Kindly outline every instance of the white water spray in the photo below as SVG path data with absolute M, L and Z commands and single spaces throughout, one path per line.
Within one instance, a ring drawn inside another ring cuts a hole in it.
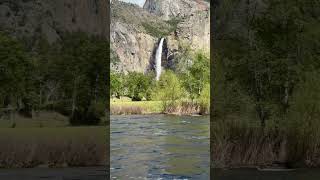
M 158 81 L 160 77 L 162 68 L 161 65 L 161 60 L 162 54 L 163 44 L 164 38 L 161 38 L 158 48 L 156 52 L 156 69 L 155 67 L 156 71 L 156 80 Z

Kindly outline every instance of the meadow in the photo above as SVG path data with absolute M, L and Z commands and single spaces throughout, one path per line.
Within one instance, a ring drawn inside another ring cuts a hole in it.
M 108 159 L 107 138 L 108 132 L 106 126 L 69 126 L 67 118 L 59 114 L 46 112 L 48 113 L 43 113 L 36 118 L 28 119 L 15 115 L 14 124 L 13 126 L 12 120 L 1 119 L 0 124 L 0 168 L 22 168 L 45 167 L 68 167 L 91 166 L 105 166 Z

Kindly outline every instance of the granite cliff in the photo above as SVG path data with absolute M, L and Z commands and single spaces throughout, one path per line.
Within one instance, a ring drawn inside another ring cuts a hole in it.
M 179 50 L 181 44 L 190 46 L 193 51 L 202 50 L 209 52 L 210 42 L 210 5 L 207 1 L 183 0 L 147 0 L 142 8 L 135 5 L 113 0 L 111 3 L 111 20 L 110 33 L 111 47 L 113 55 L 111 68 L 116 71 L 126 72 L 130 71 L 145 72 L 153 68 L 155 51 L 161 37 L 165 37 L 164 50 L 164 59 L 168 61 L 174 59 Z
M 15 36 L 22 37 L 26 37 L 32 40 L 36 40 L 40 35 L 45 37 L 49 42 L 53 42 L 58 39 L 61 33 L 66 32 L 71 32 L 80 31 L 103 36 L 108 38 L 108 12 L 107 8 L 109 3 L 105 0 L 27 0 L 0 0 L 0 27 L 1 31 L 5 31 Z
M 30 47 L 43 36 L 51 43 L 59 39 L 62 33 L 80 31 L 102 36 L 109 39 L 111 44 L 111 68 L 117 71 L 126 72 L 130 71 L 145 72 L 153 68 L 153 64 L 155 52 L 161 37 L 165 37 L 163 58 L 168 61 L 171 61 L 179 51 L 181 44 L 187 44 L 194 51 L 201 49 L 209 52 L 210 26 L 210 4 L 202 0 L 146 0 L 143 7 L 118 1 L 119 0 L 112 0 L 109 8 L 109 0 L 16 0 L 0 0 L 0 30 L 17 37 L 27 39 Z M 110 28 L 108 22 L 110 9 L 111 21 Z

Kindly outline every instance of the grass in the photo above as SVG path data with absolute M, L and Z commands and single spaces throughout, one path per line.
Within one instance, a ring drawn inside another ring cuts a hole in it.
M 73 127 L 69 125 L 68 117 L 66 117 L 58 113 L 52 112 L 44 112 L 34 113 L 32 118 L 26 118 L 14 113 L 0 117 L 0 168 L 29 168 L 41 166 L 48 167 L 66 167 L 89 166 L 105 166 L 108 161 L 108 155 L 109 151 L 107 148 L 108 128 L 105 126 L 89 126 Z M 105 123 L 106 119 L 104 119 L 101 124 Z
M 185 101 L 177 103 L 165 103 L 165 105 L 163 101 L 133 101 L 123 98 L 125 99 L 112 99 L 110 103 L 111 105 L 111 114 L 116 115 L 120 115 L 141 114 L 155 114 L 162 113 L 171 114 L 182 115 L 203 114 L 207 114 L 205 113 L 201 113 L 201 109 L 199 104 L 194 102 Z
M 128 114 L 147 114 L 158 113 L 162 113 L 162 102 L 160 101 L 116 101 L 112 101 L 111 104 L 111 114 L 115 115 Z
M 197 114 L 201 114 L 200 111 L 200 106 L 199 104 L 195 102 L 186 101 L 183 101 L 179 102 L 174 102 L 176 103 L 170 102 L 166 102 L 164 105 L 164 112 L 168 114 L 188 115 Z
M 52 112 L 41 112 L 37 113 L 34 113 L 33 118 L 28 118 L 21 116 L 17 114 L 12 114 L 11 117 L 4 117 L 0 118 L 0 128 L 9 128 L 14 126 L 17 127 L 31 128 L 34 127 L 65 127 L 69 125 L 68 117 L 66 117 L 58 113 Z
M 259 126 L 259 121 L 251 117 L 243 117 L 239 116 L 233 117 L 228 116 L 226 117 L 216 117 L 214 121 L 211 122 L 211 142 L 212 147 L 211 151 L 213 167 L 217 168 L 232 167 L 255 167 L 260 166 L 264 167 L 269 166 L 273 166 L 277 163 L 281 163 L 283 166 L 292 167 L 320 167 L 320 141 L 319 143 L 320 133 L 317 131 L 305 131 L 301 132 L 301 127 L 295 128 L 286 125 L 284 128 L 276 128 L 272 125 L 265 127 L 264 129 Z
M 281 147 L 277 145 L 282 143 L 281 136 L 276 137 L 274 132 L 264 132 L 258 127 L 242 125 L 235 122 L 216 122 L 212 124 L 213 128 L 213 131 L 212 129 L 213 137 L 211 140 L 213 151 L 212 153 L 214 166 L 218 168 L 225 167 L 246 167 L 265 166 L 272 165 L 273 162 L 280 160 L 279 153 Z
M 106 131 L 106 127 L 98 126 L 94 127 L 62 127 L 56 128 L 52 127 L 36 128 L 0 128 L 0 168 L 28 168 L 40 166 L 53 167 L 64 167 L 68 166 L 72 167 L 79 166 L 99 166 L 106 165 L 108 152 L 106 141 L 108 137 Z
M 31 118 L 24 117 L 17 114 L 18 113 L 12 113 L 14 114 L 4 116 L 0 116 L 0 128 L 13 128 L 11 127 L 18 128 L 16 127 L 30 128 L 39 127 L 37 128 L 48 127 L 66 127 L 70 126 L 69 120 L 68 117 L 67 117 L 55 112 L 45 111 L 40 111 L 42 112 L 33 113 L 33 117 Z M 99 125 L 100 125 L 104 126 L 108 120 L 107 117 L 103 117 Z

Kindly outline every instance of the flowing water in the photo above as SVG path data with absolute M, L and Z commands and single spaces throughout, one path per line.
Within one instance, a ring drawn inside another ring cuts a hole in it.
M 209 179 L 209 166 L 210 162 L 209 149 L 209 116 L 203 116 L 196 117 L 186 116 L 156 115 L 136 115 L 134 116 L 111 116 L 111 179 L 205 179 Z
M 162 68 L 161 65 L 161 60 L 162 54 L 163 44 L 164 38 L 161 38 L 158 48 L 156 52 L 156 80 L 159 80 L 161 73 Z

